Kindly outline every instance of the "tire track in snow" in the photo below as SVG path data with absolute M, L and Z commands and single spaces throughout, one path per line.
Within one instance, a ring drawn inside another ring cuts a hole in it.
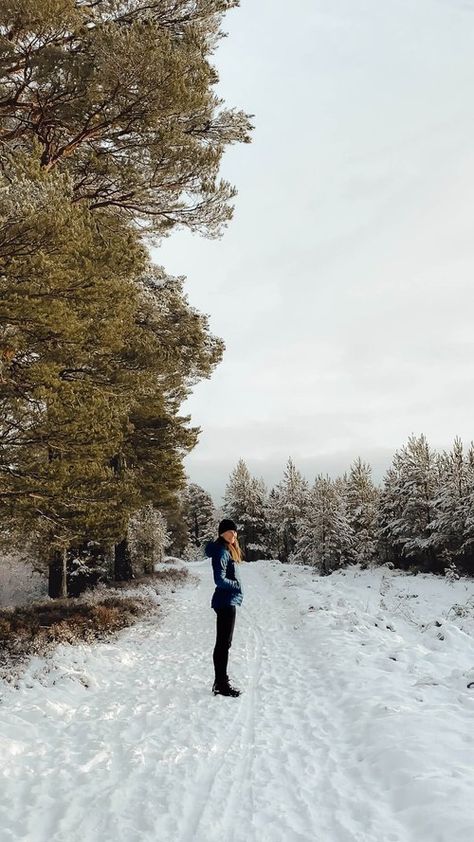
M 351 732 L 352 704 L 347 692 L 345 670 L 350 666 L 346 658 L 353 655 L 353 650 L 336 650 L 331 641 L 322 637 L 318 627 L 306 622 L 306 616 L 285 586 L 285 577 L 277 575 L 277 568 L 262 566 L 257 573 L 265 583 L 270 613 L 266 621 L 274 630 L 274 649 L 280 664 L 273 660 L 269 666 L 277 692 L 275 700 L 267 693 L 268 708 L 259 722 L 261 731 L 265 733 L 265 714 L 270 712 L 277 733 L 284 734 L 284 723 L 293 720 L 294 733 L 284 740 L 283 751 L 291 752 L 293 740 L 296 748 L 293 760 L 299 760 L 299 769 L 293 764 L 293 774 L 288 777 L 289 763 L 285 769 L 286 791 L 279 789 L 286 813 L 280 820 L 289 824 L 284 828 L 276 821 L 272 833 L 263 825 L 254 842 L 273 842 L 327 840 L 336 842 L 411 842 L 385 802 L 379 803 L 373 791 L 361 777 L 354 756 Z M 275 751 L 275 740 L 270 738 L 262 755 L 261 776 L 283 766 Z M 287 709 L 292 704 L 292 717 L 287 717 Z M 272 753 L 271 763 L 265 763 L 266 756 Z M 293 826 L 289 827 L 290 807 Z M 301 813 L 296 816 L 299 801 Z M 261 814 L 263 805 L 257 805 Z
M 245 692 L 246 702 L 246 713 L 240 743 L 238 760 L 232 759 L 233 781 L 226 803 L 222 821 L 224 832 L 227 827 L 227 836 L 228 842 L 233 842 L 237 822 L 234 821 L 244 790 L 247 796 L 245 811 L 246 815 L 253 815 L 252 767 L 255 756 L 255 736 L 256 698 L 258 691 L 258 680 L 261 668 L 263 637 L 260 627 L 254 622 L 252 629 L 254 644 L 254 652 L 249 683 Z M 244 616 L 252 616 L 248 610 L 243 611 Z
M 261 679 L 260 702 L 257 716 L 259 740 L 255 757 L 254 782 L 256 819 L 249 834 L 239 833 L 239 840 L 250 839 L 254 842 L 271 842 L 309 840 L 315 839 L 315 816 L 311 806 L 315 796 L 307 793 L 307 776 L 313 777 L 315 785 L 319 777 L 315 764 L 309 764 L 315 749 L 314 721 L 320 731 L 322 714 L 315 718 L 308 715 L 306 695 L 309 671 L 297 634 L 301 617 L 278 585 L 279 593 L 275 594 L 261 569 L 255 569 L 260 595 L 265 592 L 266 598 L 262 609 L 253 612 L 256 627 L 261 626 L 265 664 Z M 324 753 L 328 752 L 327 739 L 323 733 L 322 740 Z
M 239 769 L 245 759 L 246 749 L 251 741 L 248 735 L 252 733 L 254 716 L 253 703 L 256 678 L 259 669 L 258 632 L 254 632 L 254 651 L 252 673 L 252 680 L 248 689 L 237 699 L 228 699 L 218 696 L 213 698 L 211 703 L 217 705 L 221 711 L 222 705 L 235 705 L 236 709 L 227 737 L 219 749 L 218 756 L 213 758 L 212 764 L 199 779 L 199 790 L 206 792 L 206 800 L 196 798 L 187 813 L 178 837 L 181 842 L 209 842 L 209 826 L 216 827 L 217 838 L 222 838 L 220 827 L 224 829 L 226 842 L 231 842 L 228 823 L 232 810 L 232 806 L 229 791 L 230 785 L 237 799 L 245 771 L 240 772 L 236 781 L 235 774 L 236 765 L 235 748 L 239 745 L 239 753 L 245 755 L 236 762 Z

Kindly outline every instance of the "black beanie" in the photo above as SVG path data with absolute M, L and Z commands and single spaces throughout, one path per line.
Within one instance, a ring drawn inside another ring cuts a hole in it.
M 218 529 L 218 534 L 220 535 L 224 532 L 230 530 L 237 531 L 237 527 L 234 521 L 230 519 L 223 519 L 220 523 Z

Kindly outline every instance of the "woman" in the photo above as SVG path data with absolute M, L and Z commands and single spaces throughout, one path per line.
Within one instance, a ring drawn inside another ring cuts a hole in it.
M 237 528 L 235 522 L 229 519 L 223 519 L 219 525 L 218 532 L 218 539 L 214 542 L 209 542 L 205 548 L 206 555 L 212 559 L 213 574 L 216 587 L 211 602 L 211 606 L 215 611 L 217 616 L 216 625 L 216 640 L 213 655 L 215 678 L 212 690 L 215 695 L 219 695 L 236 697 L 240 695 L 240 691 L 231 685 L 227 673 L 228 654 L 232 641 L 237 606 L 241 604 L 243 599 L 241 582 L 236 571 L 235 562 L 241 562 L 242 556 L 237 538 Z

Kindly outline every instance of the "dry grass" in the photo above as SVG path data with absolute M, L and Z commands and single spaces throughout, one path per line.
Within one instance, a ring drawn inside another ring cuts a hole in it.
M 110 633 L 132 624 L 140 616 L 147 612 L 148 606 L 143 598 L 118 597 L 110 597 L 93 604 L 87 604 L 74 600 L 56 600 L 52 602 L 42 602 L 14 609 L 6 609 L 0 612 L 0 649 L 3 655 L 18 658 L 26 655 L 46 652 L 52 644 L 86 642 L 106 637 Z
M 33 655 L 45 655 L 60 643 L 76 644 L 82 642 L 90 643 L 108 638 L 121 629 L 131 625 L 141 617 L 158 609 L 156 595 L 150 594 L 150 588 L 159 594 L 161 584 L 171 585 L 172 592 L 188 578 L 187 568 L 163 570 L 133 581 L 112 584 L 115 594 L 104 588 L 96 593 L 92 591 L 79 598 L 37 601 L 25 606 L 0 610 L 0 666 L 5 678 L 13 665 L 17 665 Z M 124 588 L 136 590 L 136 596 L 122 593 Z

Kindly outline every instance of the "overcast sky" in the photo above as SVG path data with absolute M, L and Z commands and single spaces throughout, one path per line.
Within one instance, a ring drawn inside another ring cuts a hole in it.
M 202 428 L 200 443 L 186 461 L 188 475 L 219 499 L 231 471 L 240 457 L 271 486 L 280 479 L 289 455 L 312 483 L 317 473 L 341 474 L 358 455 L 373 465 L 375 481 L 381 480 L 394 452 L 413 434 L 425 433 L 433 448 L 449 448 L 456 434 L 467 443 L 474 437 L 474 0 L 271 0 L 246 0 L 224 20 L 228 38 L 222 41 L 215 59 L 220 75 L 219 92 L 228 103 L 255 115 L 254 142 L 231 149 L 225 156 L 221 173 L 239 188 L 234 218 L 221 240 L 211 241 L 183 232 L 174 233 L 153 255 L 171 274 L 186 275 L 190 303 L 211 316 L 211 330 L 226 341 L 225 358 L 210 380 L 200 383 L 185 408 Z

